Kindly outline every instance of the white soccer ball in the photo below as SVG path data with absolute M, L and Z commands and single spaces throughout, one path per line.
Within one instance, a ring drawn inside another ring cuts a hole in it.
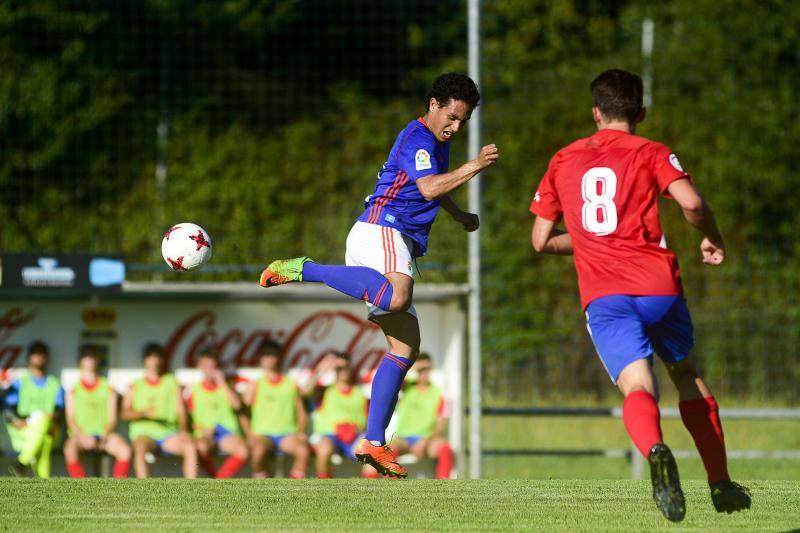
M 197 268 L 205 263 L 212 257 L 212 245 L 210 236 L 204 229 L 194 223 L 180 223 L 171 227 L 166 233 L 162 241 L 162 256 L 171 269 L 178 271 L 185 271 Z

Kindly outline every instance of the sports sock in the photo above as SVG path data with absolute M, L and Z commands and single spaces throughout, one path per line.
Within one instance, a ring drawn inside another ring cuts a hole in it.
M 73 462 L 66 462 L 66 468 L 68 473 L 71 478 L 85 478 L 86 474 L 84 469 L 79 461 Z
M 714 396 L 704 398 L 679 402 L 679 408 L 684 425 L 691 434 L 706 469 L 709 483 L 729 480 L 730 478 L 727 468 L 726 454 L 722 426 L 719 414 L 719 408 Z
M 626 430 L 634 444 L 644 457 L 647 457 L 652 446 L 663 441 L 660 425 L 660 412 L 655 397 L 648 392 L 641 390 L 637 390 L 627 395 L 623 403 L 623 419 Z
M 289 475 L 290 479 L 303 479 L 307 476 L 305 471 L 295 470 L 291 470 L 290 474 Z
M 332 479 L 333 477 L 334 476 L 330 473 L 326 472 L 321 472 L 323 473 L 318 473 L 317 476 L 318 479 Z
M 398 356 L 387 352 L 377 370 L 372 385 L 372 392 L 370 400 L 366 434 L 366 440 L 385 444 L 385 432 L 398 398 L 399 392 L 406 374 L 412 363 L 410 359 Z
M 389 311 L 393 291 L 393 287 L 386 277 L 376 270 L 368 267 L 356 266 L 328 265 L 321 265 L 307 260 L 303 266 L 303 281 L 314 282 L 322 282 L 328 286 L 354 298 L 364 300 L 385 311 Z
M 449 479 L 453 463 L 453 453 L 449 443 L 443 443 L 439 449 L 439 453 L 435 469 L 435 479 Z
M 247 461 L 246 459 L 235 455 L 230 455 L 224 462 L 215 476 L 218 479 L 224 479 L 233 477 L 245 465 Z
M 202 454 L 198 453 L 198 460 L 200 464 L 207 474 L 212 477 L 216 477 L 217 472 L 213 457 L 210 453 L 208 454 Z
M 117 460 L 114 465 L 112 473 L 113 477 L 119 479 L 123 479 L 128 477 L 130 468 L 130 461 Z

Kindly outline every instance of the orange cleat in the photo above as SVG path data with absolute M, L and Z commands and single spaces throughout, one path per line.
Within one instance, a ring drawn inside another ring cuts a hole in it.
M 395 454 L 391 448 L 387 445 L 377 446 L 365 439 L 361 440 L 355 454 L 356 459 L 361 463 L 370 465 L 383 475 L 392 477 L 405 478 L 408 474 L 407 470 L 396 462 Z

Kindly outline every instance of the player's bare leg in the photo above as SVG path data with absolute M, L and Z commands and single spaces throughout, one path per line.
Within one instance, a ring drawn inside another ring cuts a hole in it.
M 272 443 L 268 438 L 261 435 L 252 435 L 248 441 L 250 452 L 252 477 L 258 479 L 263 479 L 270 476 L 265 466 L 265 459 L 272 449 Z
M 185 478 L 190 479 L 196 479 L 198 472 L 197 450 L 194 441 L 188 433 L 181 432 L 164 440 L 161 448 L 168 453 L 175 455 L 181 455 L 183 459 L 183 473 Z
M 651 361 L 647 359 L 638 359 L 625 367 L 617 378 L 617 386 L 625 397 L 623 405 L 623 418 L 627 432 L 638 449 L 647 459 L 650 465 L 653 498 L 662 514 L 670 521 L 681 521 L 685 515 L 685 500 L 681 486 L 676 462 L 671 451 L 663 442 L 660 424 L 660 414 L 657 403 L 658 392 L 656 379 L 652 371 Z
M 669 374 L 679 393 L 679 405 L 682 419 L 687 430 L 691 433 L 706 469 L 713 503 L 716 511 L 729 513 L 751 508 L 751 497 L 748 489 L 732 481 L 728 473 L 724 437 L 717 404 L 712 393 L 701 377 L 692 361 L 687 358 L 679 362 L 666 364 Z
M 112 474 L 114 478 L 127 478 L 129 472 L 132 453 L 130 445 L 117 433 L 111 433 L 106 436 L 104 441 L 101 445 L 101 449 L 105 452 L 114 457 L 115 461 Z
M 395 408 L 400 388 L 407 371 L 419 354 L 420 334 L 417 317 L 405 312 L 395 312 L 384 315 L 378 315 L 370 318 L 381 327 L 386 337 L 389 350 L 380 365 L 373 381 L 373 389 L 368 418 L 366 436 L 359 444 L 356 454 L 358 461 L 372 465 L 381 474 L 396 477 L 407 477 L 407 470 L 396 462 L 396 456 L 392 449 L 385 444 L 385 432 Z M 408 279 L 407 285 L 409 298 L 414 283 L 410 277 L 397 273 L 396 276 Z M 404 306 L 410 305 L 410 301 L 403 301 Z
M 64 442 L 63 451 L 66 467 L 69 475 L 73 478 L 82 478 L 87 475 L 80 461 L 80 450 L 90 450 L 95 448 L 96 442 L 94 438 L 88 435 L 79 434 L 77 435 L 72 435 Z
M 216 447 L 212 433 L 208 433 L 195 438 L 195 444 L 197 451 L 199 463 L 210 477 L 216 477 L 217 472 L 214 460 L 214 452 Z
M 331 458 L 335 450 L 335 445 L 331 439 L 323 436 L 315 446 L 316 462 L 316 473 L 318 478 L 323 479 L 333 478 L 331 470 Z
M 247 463 L 249 453 L 247 445 L 243 437 L 233 434 L 229 434 L 222 438 L 218 444 L 220 450 L 228 456 L 215 475 L 216 478 L 223 479 L 232 477 L 238 473 Z
M 146 454 L 149 452 L 153 452 L 156 448 L 156 443 L 151 438 L 144 436 L 140 436 L 133 442 L 134 460 L 134 466 L 135 474 L 138 479 L 144 479 L 149 477 L 149 467 L 146 460 Z
M 289 477 L 296 479 L 301 479 L 305 477 L 308 468 L 309 452 L 307 444 L 295 435 L 290 435 L 283 438 L 279 445 L 279 449 L 293 457 L 293 463 Z

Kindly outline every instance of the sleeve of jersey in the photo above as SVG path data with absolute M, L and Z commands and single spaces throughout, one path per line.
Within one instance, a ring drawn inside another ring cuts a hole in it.
M 556 158 L 554 157 L 551 161 L 546 172 L 541 181 L 530 206 L 530 211 L 537 216 L 556 222 L 561 218 L 563 211 L 554 183 L 555 174 Z
M 671 197 L 667 190 L 670 184 L 679 179 L 686 178 L 691 180 L 690 176 L 682 167 L 676 155 L 665 145 L 657 144 L 656 143 L 652 158 L 652 169 L 658 186 L 663 195 L 669 198 Z
M 398 164 L 401 170 L 407 174 L 411 181 L 415 181 L 420 178 L 430 175 L 438 174 L 439 170 L 435 155 L 435 150 L 436 142 L 434 137 L 425 127 L 418 128 L 411 132 L 403 144 L 398 154 Z

